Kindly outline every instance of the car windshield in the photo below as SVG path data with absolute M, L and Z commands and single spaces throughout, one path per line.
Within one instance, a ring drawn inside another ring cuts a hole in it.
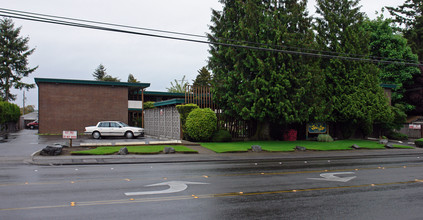
M 124 127 L 128 127 L 130 126 L 122 122 L 118 122 Z

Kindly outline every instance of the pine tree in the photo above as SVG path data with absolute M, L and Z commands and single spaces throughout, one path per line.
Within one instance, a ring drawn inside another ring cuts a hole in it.
M 132 83 L 140 83 L 140 81 L 139 81 L 135 78 L 133 74 L 129 74 L 128 77 L 128 78 L 127 82 Z
M 107 76 L 106 69 L 104 66 L 105 65 L 100 64 L 95 70 L 93 74 L 92 74 L 95 79 L 95 80 L 100 81 L 101 81 Z
M 347 138 L 351 136 L 358 126 L 364 134 L 368 134 L 372 132 L 372 127 L 375 122 L 388 121 L 392 120 L 393 115 L 386 99 L 380 86 L 380 82 L 378 77 L 379 69 L 373 64 L 365 62 L 345 60 L 333 58 L 328 58 L 321 61 L 321 67 L 325 75 L 327 91 L 326 94 L 330 98 L 330 102 L 333 106 L 333 110 L 330 121 L 334 122 L 341 128 L 343 137 Z M 369 54 L 369 35 L 363 28 L 364 14 L 360 12 L 359 0 L 318 0 L 316 10 L 319 15 L 316 19 L 315 27 L 317 34 L 317 40 L 321 50 L 335 52 L 343 56 L 362 55 L 366 58 Z
M 258 128 L 254 138 L 263 139 L 269 139 L 269 122 L 275 122 L 286 125 L 305 122 L 318 116 L 321 108 L 313 100 L 312 86 L 313 80 L 320 80 L 315 75 L 310 64 L 310 59 L 297 55 L 252 49 L 222 46 L 215 44 L 210 49 L 209 67 L 213 73 L 213 91 L 219 105 L 228 115 L 244 120 L 257 122 Z M 220 12 L 213 10 L 212 19 L 211 33 L 208 37 L 211 42 L 265 47 L 277 49 L 285 49 L 285 47 L 310 47 L 313 43 L 313 34 L 311 30 L 311 21 L 306 10 L 306 1 L 289 0 L 285 1 L 233 0 L 221 0 L 224 10 Z M 278 48 L 268 45 L 280 45 Z
M 206 86 L 210 87 L 212 82 L 211 74 L 210 73 L 207 69 L 206 67 L 202 67 L 199 71 L 198 69 L 198 74 L 195 80 L 193 81 L 193 85 L 194 87 L 199 86 Z
M 22 82 L 22 79 L 35 71 L 39 67 L 31 68 L 28 67 L 28 58 L 36 49 L 29 49 L 28 43 L 30 38 L 26 37 L 19 37 L 20 33 L 21 27 L 15 29 L 13 21 L 10 19 L 5 18 L 0 20 L 0 91 L 1 99 L 5 101 L 12 101 L 16 99 L 16 95 L 10 93 L 10 88 L 21 89 L 27 89 L 34 88 L 35 84 L 29 84 Z
M 390 13 L 394 18 L 394 22 L 400 25 L 399 27 L 401 28 L 403 33 L 414 53 L 418 54 L 419 60 L 423 59 L 423 0 L 406 0 L 404 4 L 399 6 L 395 8 L 391 7 L 386 7 Z

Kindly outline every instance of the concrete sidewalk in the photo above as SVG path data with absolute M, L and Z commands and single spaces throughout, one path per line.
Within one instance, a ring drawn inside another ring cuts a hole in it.
M 101 164 L 126 164 L 149 163 L 174 163 L 191 162 L 234 161 L 276 161 L 280 162 L 293 161 L 332 160 L 340 159 L 365 158 L 374 158 L 398 156 L 410 156 L 423 157 L 423 149 L 417 148 L 415 149 L 395 149 L 373 150 L 366 150 L 362 149 L 358 150 L 338 151 L 317 151 L 295 152 L 280 152 L 274 153 L 262 152 L 256 153 L 252 152 L 244 153 L 223 153 L 219 154 L 215 153 L 197 154 L 168 154 L 146 155 L 113 155 L 91 156 L 35 156 L 34 154 L 28 162 L 35 165 L 66 165 Z

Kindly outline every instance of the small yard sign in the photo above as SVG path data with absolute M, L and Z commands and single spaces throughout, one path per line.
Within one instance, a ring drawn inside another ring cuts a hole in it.
M 63 131 L 63 138 L 66 139 L 77 139 L 77 131 Z
M 77 139 L 77 131 L 63 131 L 63 139 L 69 139 L 69 147 L 72 147 L 72 139 Z

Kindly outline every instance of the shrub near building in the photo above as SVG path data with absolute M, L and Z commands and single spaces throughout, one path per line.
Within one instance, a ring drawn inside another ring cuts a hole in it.
M 195 141 L 209 141 L 212 136 L 216 130 L 217 126 L 217 118 L 215 113 L 209 108 L 203 109 L 195 109 L 190 112 L 187 118 L 185 126 L 186 126 L 186 131 L 191 139 Z

